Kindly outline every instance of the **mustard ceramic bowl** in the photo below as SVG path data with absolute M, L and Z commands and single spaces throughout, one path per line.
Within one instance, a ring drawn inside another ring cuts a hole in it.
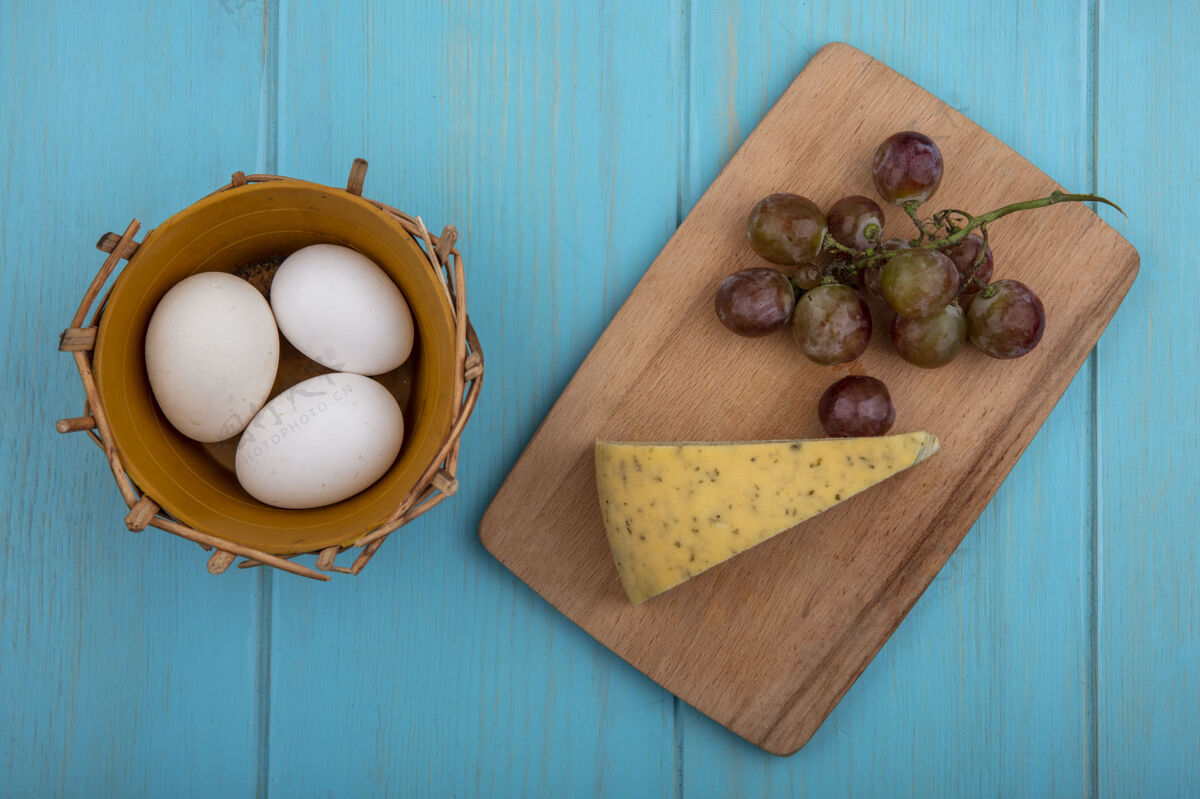
M 444 456 L 461 389 L 461 352 L 456 352 L 456 323 L 446 287 L 413 237 L 388 210 L 349 191 L 297 180 L 281 179 L 235 186 L 212 194 L 168 219 L 144 238 L 119 275 L 103 309 L 93 355 L 95 377 L 121 463 L 136 485 L 171 517 L 195 529 L 269 554 L 293 554 L 346 545 L 393 517 L 398 505 Z M 203 271 L 232 272 L 239 267 L 281 257 L 316 242 L 348 246 L 370 257 L 395 281 L 410 305 L 417 333 L 412 356 L 392 388 L 401 401 L 406 427 L 405 441 L 396 462 L 378 482 L 357 495 L 332 505 L 307 510 L 284 510 L 259 503 L 241 488 L 231 468 L 233 440 L 215 448 L 186 438 L 172 427 L 155 403 L 145 369 L 144 342 L 150 316 L 165 292 L 185 277 Z

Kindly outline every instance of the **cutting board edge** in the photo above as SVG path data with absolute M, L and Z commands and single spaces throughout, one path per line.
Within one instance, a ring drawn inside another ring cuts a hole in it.
M 774 756 L 785 758 L 795 754 L 807 744 L 824 723 L 832 711 L 863 673 L 919 600 L 932 581 L 940 571 L 940 567 L 933 572 L 920 590 L 905 607 L 893 626 L 883 635 L 870 643 L 871 656 L 863 660 L 857 670 L 845 683 L 824 712 L 812 723 L 795 728 L 792 735 L 778 733 L 778 725 L 758 736 L 750 732 L 734 718 L 725 721 L 689 700 L 675 684 L 676 680 L 667 675 L 657 676 L 640 667 L 631 659 L 625 656 L 619 647 L 603 641 L 591 626 L 569 614 L 543 593 L 523 574 L 521 569 L 493 548 L 481 520 L 479 538 L 486 551 L 519 579 L 521 583 L 568 621 L 596 640 L 615 657 L 697 712 L 751 744 Z M 797 532 L 795 527 L 782 535 Z M 965 539 L 965 533 L 958 541 Z
M 875 640 L 862 642 L 868 644 L 871 654 L 860 662 L 853 674 L 849 674 L 830 704 L 815 721 L 790 728 L 783 722 L 786 712 L 781 712 L 774 726 L 764 734 L 749 733 L 733 719 L 725 722 L 694 704 L 673 685 L 676 681 L 666 677 L 657 677 L 640 667 L 620 651 L 625 648 L 609 642 L 613 636 L 600 637 L 590 625 L 564 610 L 536 587 L 531 580 L 537 579 L 536 575 L 527 575 L 518 563 L 507 560 L 503 552 L 502 532 L 493 510 L 511 487 L 510 482 L 514 474 L 521 472 L 521 464 L 541 434 L 546 422 L 552 418 L 581 371 L 585 370 L 594 352 L 590 351 L 556 401 L 501 485 L 480 522 L 479 535 L 485 549 L 570 621 L 600 641 L 616 655 L 681 700 L 749 742 L 774 755 L 785 757 L 793 754 L 805 745 L 822 725 L 832 710 L 865 670 L 874 657 L 907 616 L 944 565 L 950 554 L 938 559 L 938 567 L 930 571 L 927 579 L 922 579 L 920 589 L 915 591 L 889 628 Z M 1088 227 L 1100 223 L 1092 229 L 1106 237 L 1114 236 L 1110 244 L 1114 262 L 1118 260 L 1128 265 L 1113 277 L 1110 300 L 1103 304 L 1103 320 L 1096 330 L 1097 342 L 1140 272 L 1140 256 L 1132 243 L 1089 207 L 1082 206 L 1071 213 L 1091 217 L 1087 222 Z M 939 100 L 949 113 L 984 134 L 1011 157 L 1017 158 L 1023 167 L 1042 177 L 1049 186 L 1059 187 L 1058 183 L 1029 160 L 953 107 Z M 834 42 L 824 46 L 808 61 L 805 71 L 821 60 L 840 51 L 847 51 L 880 64 L 886 69 L 886 65 L 869 55 L 848 44 Z M 686 218 L 651 264 L 614 316 L 614 320 L 624 312 L 630 300 L 643 286 L 646 276 L 652 273 L 657 261 L 672 249 L 673 243 L 687 225 Z M 1004 471 L 1006 475 L 1025 450 L 1041 425 L 1035 420 L 1028 435 L 1020 435 L 1010 443 L 1016 450 Z M 1080 361 L 1050 405 L 1051 410 L 1060 400 L 1066 389 L 1086 360 L 1088 351 L 1095 345 L 1093 341 L 1079 358 L 1071 358 Z M 738 157 L 736 152 L 703 194 L 707 195 L 721 180 L 721 176 Z M 958 534 L 948 552 L 953 553 L 973 526 L 973 521 Z M 984 508 L 995 494 L 1002 480 L 987 491 L 980 504 Z M 901 75 L 904 81 L 937 100 L 935 95 L 909 79 Z M 739 149 L 739 153 L 753 141 L 753 131 Z M 603 333 L 592 350 L 598 349 L 606 337 Z M 790 84 L 778 100 L 783 100 L 792 88 Z M 782 730 L 792 730 L 793 737 L 778 733 Z M 577 613 L 582 620 L 590 618 L 587 613 Z M 703 195 L 696 205 L 701 205 L 704 199 Z M 606 327 L 605 334 L 611 329 Z
M 576 369 L 529 439 L 490 502 L 480 523 L 481 541 L 486 534 L 483 528 L 493 509 L 511 486 L 513 475 L 519 472 L 523 462 L 545 427 L 557 415 L 581 373 L 587 370 L 595 352 L 609 346 L 608 338 L 613 325 L 624 313 L 660 260 L 670 251 L 687 226 L 690 211 L 650 263 Z M 985 135 L 1028 168 L 1044 178 L 1054 189 L 1063 190 L 1062 185 L 1023 155 L 932 92 L 873 56 L 847 43 L 835 41 L 822 45 L 767 111 L 763 119 L 769 117 L 802 77 L 804 72 L 818 65 L 820 61 L 842 54 L 865 59 L 877 64 L 943 105 L 951 115 Z M 1127 279 L 1115 286 L 1120 295 L 1112 313 L 1105 320 L 1098 333 L 1103 333 L 1124 296 L 1128 293 L 1140 270 L 1140 256 L 1132 243 L 1090 207 L 1082 204 L 1072 204 L 1067 210 L 1077 206 L 1077 212 L 1090 217 L 1089 224 L 1099 224 L 1101 233 L 1115 237 L 1114 246 L 1126 249 L 1133 258 Z M 692 208 L 699 207 L 711 191 L 720 184 L 725 173 L 737 160 L 739 154 L 751 146 L 761 125 L 760 121 L 717 174 Z
M 796 83 L 802 72 L 815 64 L 818 59 L 832 57 L 839 52 L 846 52 L 869 59 L 884 67 L 923 92 L 942 102 L 951 113 L 972 126 L 986 133 L 998 144 L 1038 173 L 1043 176 L 1059 190 L 1068 191 L 1056 180 L 1023 154 L 996 136 L 956 107 L 945 101 L 928 88 L 888 66 L 886 62 L 846 42 L 834 41 L 820 47 L 792 82 Z M 1132 243 L 1088 204 L 1079 204 L 1096 218 L 1106 230 L 1116 236 L 1136 257 L 1137 261 L 1133 266 L 1133 275 L 1130 280 L 1131 285 L 1140 269 L 1140 256 Z M 734 160 L 732 156 L 710 184 L 709 188 L 716 183 L 724 169 Z M 768 111 L 767 115 L 792 87 L 790 82 L 788 86 Z M 748 136 L 738 150 L 744 147 L 749 140 Z
M 521 570 L 490 546 L 490 537 L 484 529 L 485 525 L 481 519 L 479 538 L 486 551 L 520 580 L 523 586 L 532 592 L 565 619 L 596 640 L 612 655 L 692 709 L 751 744 L 774 756 L 789 757 L 799 751 L 811 738 L 825 721 L 826 713 L 812 728 L 802 732 L 799 740 L 792 746 L 791 740 L 781 748 L 766 737 L 759 738 L 746 732 L 733 722 L 724 722 L 682 696 L 668 684 L 675 681 L 668 678 L 657 678 L 623 655 L 617 648 L 600 640 L 595 631 L 566 612 L 540 591 L 522 574 Z M 869 659 L 848 684 L 834 703 L 840 700 L 869 664 Z M 880 649 L 894 631 L 894 627 L 879 645 Z M 897 621 L 897 628 L 902 619 Z

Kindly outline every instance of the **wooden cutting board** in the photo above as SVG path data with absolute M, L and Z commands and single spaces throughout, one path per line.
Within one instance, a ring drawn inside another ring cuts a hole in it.
M 881 63 L 847 45 L 830 44 L 816 55 L 730 161 L 651 266 L 564 391 L 501 487 L 479 526 L 482 542 L 501 562 L 577 624 L 653 680 L 739 735 L 775 754 L 791 754 L 806 742 L 887 639 L 958 545 L 1081 366 L 1137 274 L 1139 259 L 1132 246 L 1087 208 L 1076 203 L 1021 213 L 989 226 L 998 278 L 1016 278 L 1036 289 L 1045 304 L 1049 324 L 1040 346 L 1025 358 L 998 362 L 969 347 L 951 365 L 931 372 L 907 364 L 891 351 L 884 308 L 872 305 L 876 331 L 870 349 L 854 364 L 823 368 L 804 359 L 786 332 L 758 340 L 735 337 L 719 324 L 713 310 L 713 292 L 725 274 L 762 263 L 746 244 L 745 217 L 757 199 L 779 190 L 804 194 L 825 208 L 845 194 L 875 196 L 868 170 L 876 145 L 895 130 L 916 129 L 933 137 L 943 152 L 946 176 L 923 215 L 947 206 L 979 213 L 1010 202 L 1046 195 L 1057 187 L 1050 178 L 965 117 Z M 893 432 L 927 429 L 940 437 L 943 449 L 936 457 L 636 608 L 622 591 L 602 527 L 594 480 L 594 440 L 745 440 L 822 437 L 816 411 L 818 397 L 835 379 L 850 373 L 875 375 L 889 386 L 898 414 Z M 887 207 L 886 234 L 911 236 L 911 225 L 900 210 Z

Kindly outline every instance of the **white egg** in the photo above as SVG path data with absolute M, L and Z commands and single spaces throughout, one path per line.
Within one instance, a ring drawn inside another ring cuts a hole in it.
M 246 281 L 225 272 L 204 272 L 187 277 L 168 290 L 151 315 L 145 341 L 146 370 L 154 396 L 168 421 L 184 435 L 201 442 L 215 442 L 230 438 L 243 429 L 268 399 L 280 359 L 278 331 L 269 306 L 263 295 Z
M 243 488 L 256 499 L 277 507 L 293 509 L 318 507 L 343 500 L 370 486 L 388 471 L 399 453 L 404 435 L 404 417 L 394 397 L 377 381 L 357 374 L 334 373 L 307 379 L 270 400 L 248 426 L 240 439 L 236 455 L 236 475 Z
M 413 347 L 414 329 L 411 313 L 403 294 L 387 274 L 371 260 L 357 251 L 337 245 L 317 244 L 300 249 L 284 260 L 272 281 L 269 298 L 281 332 L 299 351 L 321 364 L 336 370 L 367 375 L 381 374 L 399 367 L 409 356 Z

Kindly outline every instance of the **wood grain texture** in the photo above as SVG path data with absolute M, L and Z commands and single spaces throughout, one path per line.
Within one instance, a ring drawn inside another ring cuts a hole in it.
M 911 612 L 807 745 L 788 760 L 766 756 L 689 707 L 682 712 L 683 794 L 694 798 L 720 792 L 732 796 L 1095 796 L 1092 749 L 1091 566 L 1093 466 L 1092 365 L 1089 359 L 972 529 Z M 979 37 L 979 8 L 936 2 L 850 4 L 699 1 L 690 16 L 691 63 L 688 201 L 691 205 L 815 51 L 829 40 L 844 39 L 871 53 L 961 111 L 1067 187 L 1091 187 L 1090 7 L 1084 2 L 1016 2 L 989 8 L 985 36 Z M 1009 267 L 1011 251 L 996 245 L 1000 273 Z M 1021 222 L 1016 218 L 997 223 L 996 233 Z
M 942 370 L 922 375 L 879 346 L 852 364 L 829 370 L 799 358 L 786 335 L 753 341 L 729 336 L 711 313 L 713 286 L 734 267 L 758 261 L 744 241 L 744 213 L 758 198 L 775 191 L 800 191 L 824 205 L 869 179 L 862 167 L 875 147 L 897 124 L 927 132 L 965 175 L 988 174 L 990 182 L 944 178 L 937 199 L 947 207 L 990 208 L 1011 198 L 1043 196 L 1055 187 L 1047 177 L 952 109 L 871 58 L 846 45 L 828 45 L 816 55 L 706 192 L 643 278 L 567 388 L 506 480 L 481 523 L 481 539 L 498 559 L 587 631 L 685 701 L 771 753 L 790 754 L 807 741 L 954 550 L 1078 369 L 1137 272 L 1137 253 L 1109 227 L 1080 205 L 1021 219 L 1021 237 L 998 229 L 995 244 L 1010 248 L 1018 265 L 1006 273 L 1037 287 L 1050 317 L 1060 319 L 1030 356 L 1004 364 L 1004 382 L 971 385 L 971 377 L 992 364 L 979 352 L 968 352 Z M 595 440 L 750 440 L 821 436 L 815 417 L 797 418 L 794 407 L 814 404 L 832 376 L 859 371 L 881 377 L 905 412 L 904 427 L 934 431 L 944 443 L 942 455 L 803 525 L 803 534 L 780 536 L 640 607 L 631 609 L 617 582 L 596 509 L 591 447 Z M 823 117 L 821 111 L 844 95 L 869 97 L 874 114 Z M 1089 275 L 1088 291 L 1060 278 L 1060 268 Z M 1111 270 L 1094 269 L 1098 258 L 1109 259 Z M 803 172 L 780 167 L 804 163 Z
M 55 352 L 57 340 L 104 257 L 93 245 L 105 230 L 122 230 L 135 214 L 149 227 L 221 183 L 233 168 L 255 166 L 262 39 L 261 8 L 179 6 L 131 1 L 90 8 L 81 3 L 7 3 L 0 15 L 3 189 L 0 227 L 4 292 L 0 312 L 3 333 L 0 443 L 4 522 L 0 535 L 0 793 L 8 797 L 89 796 L 253 796 L 259 736 L 256 711 L 259 614 L 257 579 L 221 580 L 206 573 L 204 552 L 156 530 L 131 535 L 122 521 L 127 512 L 100 452 L 83 434 L 57 435 L 54 420 L 83 411 L 82 390 L 70 356 Z
M 1097 180 L 1127 200 L 1130 230 L 1147 266 L 1098 349 L 1098 439 L 1099 444 L 1097 618 L 1099 794 L 1105 796 L 1193 797 L 1200 795 L 1200 422 L 1200 378 L 1200 306 L 1191 298 L 1195 273 L 1193 258 L 1181 253 L 1170 219 L 1177 209 L 1193 209 L 1200 203 L 1200 153 L 1195 134 L 1200 114 L 1192 99 L 1200 85 L 1200 22 L 1194 2 L 1160 3 L 1153 15 L 1140 14 L 1134 5 L 1102 1 L 1098 20 L 1100 51 L 1123 69 L 1101 71 L 1098 92 Z
M 670 5 L 536 3 L 410 4 L 372 1 L 285 3 L 281 12 L 279 170 L 323 181 L 341 181 L 353 156 L 370 159 L 364 193 L 421 216 L 434 231 L 454 223 L 468 269 L 468 303 L 488 360 L 482 398 L 463 438 L 459 494 L 389 540 L 360 578 L 313 591 L 295 582 L 276 579 L 272 658 L 270 792 L 281 797 L 314 793 L 314 785 L 357 794 L 412 796 L 669 796 L 674 782 L 673 699 L 560 617 L 485 553 L 473 534 L 485 504 L 565 382 L 675 225 L 680 87 Z M 318 691 L 318 702 L 294 701 Z
M 1196 310 L 1182 295 L 1190 264 L 1167 226 L 1195 203 L 1199 153 L 1193 97 L 1200 69 L 1193 2 L 1022 0 L 987 7 L 948 1 L 675 0 L 666 8 L 630 3 L 285 2 L 246 0 L 160 4 L 121 0 L 90 11 L 77 2 L 17 3 L 0 10 L 3 187 L 0 394 L 9 412 L 0 425 L 0 704 L 3 796 L 191 795 L 726 796 L 1191 796 L 1200 791 L 1198 594 Z M 812 740 L 791 759 L 769 756 L 659 689 L 539 600 L 473 541 L 480 512 L 555 398 L 674 228 L 811 56 L 828 41 L 848 41 L 916 80 L 1070 188 L 1094 186 L 1126 205 L 1130 220 L 1104 213 L 1142 251 L 1143 271 L 1108 332 L 954 555 Z M 99 257 L 91 242 L 137 213 L 149 227 L 240 169 L 282 168 L 337 183 L 356 154 L 372 158 L 366 192 L 422 213 L 431 226 L 459 223 L 472 269 L 470 303 L 489 355 L 484 401 L 468 429 L 460 495 L 390 540 L 358 582 L 306 588 L 276 577 L 273 604 L 261 602 L 259 569 L 208 576 L 202 551 L 154 532 L 132 536 L 98 450 L 80 438 L 52 433 L 53 420 L 82 412 L 70 361 L 52 347 Z M 259 651 L 274 615 L 275 646 Z

